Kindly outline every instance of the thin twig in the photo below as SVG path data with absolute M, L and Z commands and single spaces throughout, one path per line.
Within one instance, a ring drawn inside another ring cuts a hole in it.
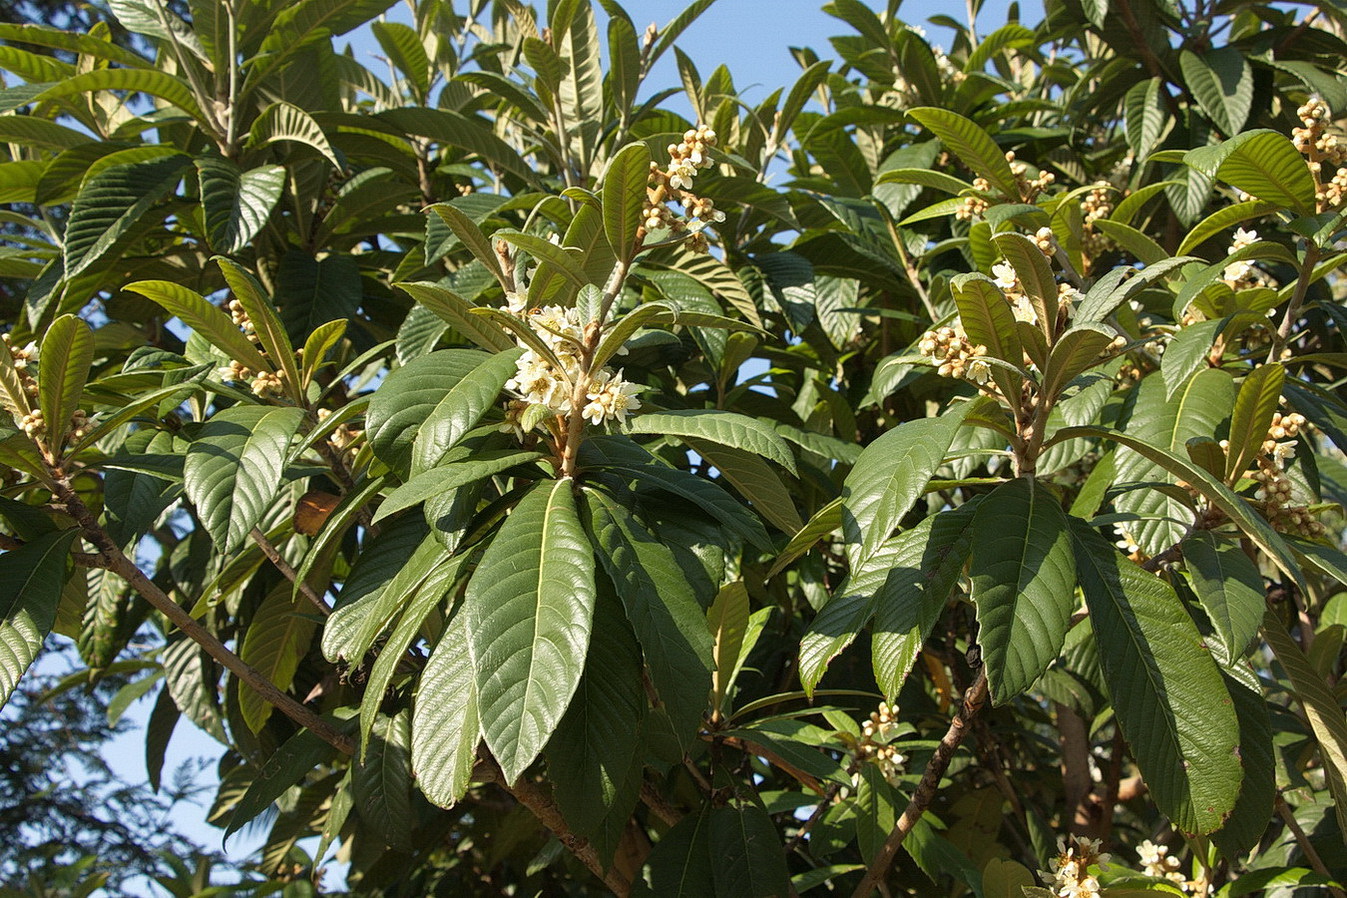
M 1334 878 L 1282 796 L 1278 794 L 1275 800 L 1275 808 L 1276 812 L 1293 834 L 1298 844 L 1310 865 L 1318 873 L 1330 879 Z M 1335 898 L 1347 898 L 1347 894 L 1342 889 L 1330 884 L 1327 888 Z
M 281 556 L 276 548 L 260 528 L 254 527 L 251 532 L 251 536 L 271 563 L 325 616 L 331 615 L 331 609 L 325 601 L 305 582 L 299 580 L 297 573 L 291 565 Z
M 984 667 L 965 694 L 963 705 L 956 714 L 925 770 L 916 790 L 903 813 L 894 826 L 880 851 L 871 861 L 864 877 L 853 893 L 852 898 L 867 898 L 880 886 L 898 850 L 918 821 L 928 808 L 936 793 L 940 781 L 952 760 L 956 751 L 970 729 L 969 723 L 985 703 L 987 696 L 987 680 Z
M 836 799 L 841 787 L 839 783 L 834 782 L 829 784 L 823 797 L 813 811 L 790 841 L 784 846 L 784 853 L 789 854 L 801 846 L 804 840 L 815 824 L 819 821 Z
M 102 555 L 87 553 L 73 552 L 69 555 L 77 565 L 91 568 L 110 569 L 110 563 Z M 0 534 L 0 550 L 12 551 L 23 548 L 26 542 L 4 534 Z

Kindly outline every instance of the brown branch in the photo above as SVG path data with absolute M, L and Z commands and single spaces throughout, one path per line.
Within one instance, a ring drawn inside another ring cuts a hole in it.
M 196 642 L 214 659 L 299 725 L 307 728 L 343 754 L 354 755 L 356 747 L 354 740 L 273 684 L 264 674 L 246 663 L 153 582 L 128 558 L 100 525 L 79 497 L 65 475 L 57 470 L 52 470 L 55 496 L 79 525 L 86 540 L 94 546 L 108 563 L 107 569 L 121 576 L 144 598 L 189 638 Z
M 1276 795 L 1275 806 L 1276 812 L 1291 831 L 1311 867 L 1319 874 L 1331 879 L 1333 878 L 1331 873 L 1280 793 Z M 1347 894 L 1342 889 L 1332 885 L 1327 885 L 1328 890 L 1337 898 L 1347 898 Z
M 102 556 L 97 554 L 77 552 L 71 552 L 70 556 L 75 563 L 83 567 L 110 569 L 110 563 Z M 9 551 L 20 549 L 26 545 L 25 541 L 0 533 L 0 550 Z
M 331 609 L 323 599 L 305 582 L 300 581 L 294 568 L 282 557 L 263 531 L 259 527 L 254 527 L 251 532 L 252 538 L 272 564 L 325 616 L 331 615 Z
M 505 789 L 557 837 L 560 842 L 615 894 L 624 898 L 630 894 L 632 884 L 615 870 L 606 870 L 599 856 L 590 842 L 572 830 L 552 798 L 543 787 L 525 777 L 513 784 L 509 784 L 504 773 L 494 759 L 486 758 L 478 762 L 474 770 L 474 778 L 495 783 Z
M 834 782 L 829 784 L 825 794 L 814 810 L 801 827 L 784 848 L 784 853 L 789 854 L 797 849 L 802 843 L 815 824 L 819 821 L 836 799 L 841 787 L 839 783 Z
M 881 884 L 898 850 L 934 798 L 940 781 L 970 728 L 969 723 L 985 703 L 987 696 L 987 681 L 984 667 L 965 694 L 962 708 L 958 711 L 928 764 L 910 801 L 879 852 L 870 862 L 865 875 L 851 898 L 868 898 Z
M 652 813 L 664 823 L 671 826 L 677 824 L 684 815 L 666 800 L 662 794 L 648 781 L 643 780 L 640 795 L 642 802 L 647 805 Z

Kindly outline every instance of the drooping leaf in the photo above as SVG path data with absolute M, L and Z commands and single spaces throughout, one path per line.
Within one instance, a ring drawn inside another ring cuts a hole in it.
M 0 708 L 7 702 L 19 680 L 37 655 L 55 620 L 67 568 L 67 554 L 79 531 L 73 529 L 54 531 L 38 536 L 20 547 L 0 554 L 0 583 L 4 584 L 0 599 Z
M 323 654 L 330 662 L 342 658 L 357 663 L 362 660 L 363 650 L 358 648 L 367 619 L 380 618 L 369 626 L 377 635 L 386 625 L 387 617 L 381 610 L 383 594 L 397 576 L 424 577 L 443 554 L 442 548 L 431 546 L 427 526 L 420 516 L 405 516 L 384 525 L 377 536 L 366 543 L 339 593 L 333 612 L 324 626 L 322 641 Z
M 1254 82 L 1252 70 L 1241 51 L 1234 47 L 1211 48 L 1200 55 L 1187 50 L 1180 51 L 1180 64 L 1186 85 L 1202 110 L 1224 135 L 1233 136 L 1243 128 L 1252 107 Z
M 184 468 L 184 483 L 187 496 L 196 508 L 203 525 L 220 551 L 231 552 L 242 546 L 277 496 L 283 484 L 284 465 L 290 445 L 303 418 L 303 411 L 297 408 L 237 405 L 218 413 L 204 424 L 189 448 Z
M 1223 539 L 1211 531 L 1196 531 L 1182 541 L 1183 554 L 1189 579 L 1223 646 L 1226 659 L 1241 658 L 1261 624 L 1266 605 L 1263 579 L 1256 566 L 1237 543 Z
M 1186 325 L 1174 335 L 1166 348 L 1161 364 L 1161 372 L 1166 388 L 1166 400 L 1170 400 L 1178 390 L 1186 384 L 1190 377 L 1206 365 L 1216 336 L 1225 324 L 1225 320 L 1208 320 Z
M 1006 197 L 1019 200 L 1020 194 L 1016 179 L 1003 152 L 987 132 L 970 120 L 950 110 L 932 107 L 908 109 L 909 116 L 931 131 L 970 169 L 977 175 L 985 178 Z
M 387 495 L 374 519 L 375 523 L 406 508 L 429 500 L 449 491 L 524 464 L 543 459 L 543 454 L 532 451 L 497 451 L 474 452 L 464 460 L 447 463 L 416 476 Z
M 1284 367 L 1276 362 L 1256 367 L 1248 373 L 1241 384 L 1232 409 L 1227 456 L 1226 481 L 1230 482 L 1245 471 L 1261 451 L 1279 402 L 1285 375 Z
M 51 324 L 42 340 L 39 363 L 39 402 L 47 432 L 47 440 L 53 450 L 58 453 L 75 411 L 79 408 L 95 353 L 95 338 L 88 325 L 82 320 L 72 315 L 63 315 Z
M 721 487 L 715 483 L 680 470 L 654 463 L 633 467 L 614 465 L 605 468 L 612 473 L 635 480 L 640 485 L 676 495 L 697 506 L 715 518 L 731 532 L 758 548 L 770 549 L 772 544 L 760 520 Z
M 177 185 L 190 161 L 186 155 L 174 155 L 144 162 L 113 166 L 88 179 L 82 186 L 71 208 L 64 241 L 64 271 L 67 278 L 75 277 L 103 258 L 128 231 Z M 107 70 L 88 74 L 107 74 Z
M 288 102 L 279 101 L 266 108 L 253 123 L 249 133 L 248 147 L 264 147 L 283 141 L 299 143 L 307 146 L 316 151 L 338 168 L 342 166 L 321 126 L 304 110 Z
M 642 687 L 642 654 L 615 594 L 602 591 L 596 604 L 589 652 L 579 686 L 544 753 L 558 806 L 576 832 L 593 842 L 604 864 L 610 861 L 638 799 L 644 753 L 642 726 L 647 704 Z
M 610 247 L 619 260 L 628 262 L 636 250 L 635 241 L 636 233 L 642 223 L 641 216 L 646 200 L 646 188 L 650 175 L 650 151 L 644 141 L 627 145 L 613 157 L 603 183 L 604 230 Z
M 391 847 L 405 849 L 411 845 L 413 819 L 410 750 L 410 714 L 403 710 L 392 716 L 382 715 L 375 721 L 364 758 L 352 768 L 352 789 L 356 809 L 361 819 Z
M 1340 703 L 1321 676 L 1309 662 L 1304 653 L 1273 613 L 1269 610 L 1264 617 L 1262 633 L 1290 681 L 1293 693 L 1308 720 L 1320 750 L 1324 775 L 1333 798 L 1339 827 L 1347 832 L 1347 721 Z
M 233 254 L 251 243 L 265 225 L 281 196 L 285 186 L 285 168 L 277 165 L 263 165 L 243 172 L 230 160 L 219 157 L 202 156 L 194 160 L 198 170 L 202 206 L 205 217 L 208 237 L 212 248 L 223 254 Z
M 843 527 L 854 574 L 864 569 L 880 544 L 886 540 L 915 503 L 940 465 L 968 411 L 968 403 L 953 406 L 938 418 L 908 421 L 883 434 L 863 451 L 843 485 Z
M 583 492 L 590 528 L 600 561 L 621 598 L 644 655 L 654 687 L 671 719 L 674 733 L 686 747 L 705 709 L 712 682 L 713 642 L 700 603 L 671 550 L 656 539 L 640 522 L 608 496 L 594 489 Z
M 197 293 L 170 281 L 151 280 L 132 283 L 125 288 L 128 292 L 138 293 L 152 300 L 233 359 L 256 371 L 274 371 L 266 359 L 233 322 L 229 315 Z
M 744 804 L 713 809 L 709 816 L 708 844 L 714 846 L 716 861 L 711 864 L 716 898 L 772 898 L 789 894 L 789 876 L 779 834 L 767 813 L 758 805 Z
M 1158 807 L 1185 833 L 1208 833 L 1218 829 L 1236 802 L 1243 774 L 1236 750 L 1240 727 L 1219 670 L 1171 586 L 1125 558 L 1102 537 L 1081 522 L 1072 523 L 1077 569 L 1098 641 L 1109 649 L 1098 653 L 1118 721 Z
M 492 357 L 476 350 L 451 349 L 438 351 L 414 360 L 391 373 L 372 397 L 366 417 L 366 427 L 370 445 L 375 455 L 395 470 L 406 471 L 411 468 L 415 451 L 414 444 L 420 430 L 440 403 L 442 398 L 484 363 L 491 361 Z M 452 408 L 445 408 L 444 415 L 452 415 Z
M 1314 214 L 1314 183 L 1304 158 L 1286 136 L 1270 130 L 1260 129 L 1239 134 L 1218 147 L 1214 153 L 1190 152 L 1183 161 L 1210 177 L 1214 176 L 1259 199 L 1289 208 L 1303 215 Z
M 686 445 L 719 471 L 722 476 L 770 522 L 783 532 L 789 534 L 797 532 L 803 525 L 790 490 L 777 472 L 757 454 L 733 446 L 684 435 L 683 441 Z
M 421 423 L 412 444 L 411 471 L 414 476 L 435 467 L 495 403 L 505 383 L 515 374 L 517 361 L 524 351 L 517 348 L 485 357 L 479 364 L 450 387 Z M 465 351 L 445 350 L 452 353 Z
M 330 321 L 353 316 L 361 304 L 364 296 L 359 263 L 355 255 L 331 253 L 319 259 L 302 249 L 292 249 L 283 256 L 275 277 L 275 301 L 287 332 L 295 342 L 306 340 L 315 329 Z
M 284 378 L 288 396 L 298 396 L 299 370 L 292 342 L 275 308 L 256 279 L 244 267 L 229 259 L 216 258 L 220 269 L 236 300 L 246 313 L 263 348 L 278 367 Z
M 561 719 L 578 684 L 588 647 L 595 595 L 593 550 L 577 516 L 570 479 L 537 484 L 514 509 L 487 549 L 468 586 L 463 605 L 485 739 L 511 783 L 538 755 Z
M 417 785 L 428 800 L 441 807 L 452 807 L 466 792 L 476 759 L 477 747 L 482 737 L 475 678 L 467 648 L 468 635 L 463 626 L 464 618 L 460 613 L 451 620 L 423 671 L 414 696 L 411 726 L 411 759 Z
M 260 672 L 274 685 L 283 691 L 288 689 L 312 638 L 317 623 L 312 616 L 316 611 L 306 600 L 296 601 L 287 582 L 270 592 L 250 622 L 242 643 L 240 658 Z M 248 686 L 242 686 L 239 693 L 240 712 L 244 721 L 254 733 L 258 732 L 271 714 L 272 705 L 257 692 Z
M 1231 813 L 1221 828 L 1212 835 L 1212 840 L 1228 858 L 1239 856 L 1257 845 L 1274 815 L 1273 807 L 1276 793 L 1276 762 L 1274 756 L 1272 727 L 1267 704 L 1260 691 L 1256 691 L 1227 673 L 1225 683 L 1232 698 L 1239 723 L 1239 757 L 1244 773 L 1239 796 Z
M 980 503 L 971 526 L 972 549 L 969 572 L 979 625 L 979 637 L 992 701 L 1001 705 L 1028 688 L 1060 653 L 1074 606 L 1075 568 L 1065 514 L 1054 495 L 1033 479 L 1019 478 L 999 486 Z M 1016 527 L 1007 527 L 1006 521 L 1016 521 Z

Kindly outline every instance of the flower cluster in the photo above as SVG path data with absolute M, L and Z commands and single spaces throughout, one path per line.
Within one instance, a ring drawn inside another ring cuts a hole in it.
M 1041 252 L 1046 256 L 1050 258 L 1054 256 L 1058 245 L 1054 233 L 1050 227 L 1045 226 L 1036 231 L 1033 238 L 1036 245 Z
M 642 239 L 645 232 L 666 228 L 675 234 L 690 233 L 689 246 L 697 251 L 705 252 L 709 246 L 703 232 L 707 225 L 724 221 L 724 213 L 716 209 L 712 200 L 691 193 L 693 182 L 699 170 L 709 168 L 713 163 L 708 150 L 717 140 L 714 130 L 703 126 L 684 132 L 681 142 L 667 146 L 671 164 L 666 169 L 651 161 L 650 180 L 642 216 Z M 683 207 L 687 220 L 674 214 L 666 204 L 671 198 Z
M 954 215 L 957 220 L 969 221 L 982 215 L 990 207 L 990 203 L 983 196 L 974 194 L 962 197 L 962 204 L 955 210 Z M 982 177 L 976 177 L 972 183 L 972 188 L 980 194 L 990 193 L 991 189 L 990 181 Z
M 1347 197 L 1347 143 L 1341 142 L 1336 135 L 1327 133 L 1327 126 L 1330 119 L 1330 109 L 1322 99 L 1316 96 L 1311 98 L 1296 111 L 1302 126 L 1292 129 L 1292 142 L 1304 156 L 1317 184 L 1316 201 L 1322 209 L 1337 208 Z M 1325 182 L 1326 163 L 1332 173 Z
M 853 750 L 856 761 L 875 764 L 888 782 L 896 785 L 906 759 L 891 743 L 898 735 L 897 709 L 882 701 L 877 710 L 863 723 L 861 736 Z
M 1080 208 L 1083 215 L 1082 248 L 1086 259 L 1104 252 L 1112 247 L 1112 241 L 1093 226 L 1096 221 L 1108 218 L 1114 210 L 1112 199 L 1113 188 L 1108 182 L 1100 180 L 1095 183 L 1089 193 L 1085 195 L 1080 204 Z
M 1146 875 L 1171 881 L 1181 887 L 1186 884 L 1186 878 L 1179 870 L 1180 864 L 1178 858 L 1169 855 L 1167 846 L 1153 843 L 1149 840 L 1144 840 L 1138 848 L 1139 858 L 1143 866 L 1143 871 Z
M 1038 315 L 1022 286 L 1015 269 L 1009 262 L 1003 260 L 993 266 L 992 271 L 995 276 L 994 280 L 1005 296 L 1012 309 L 1015 319 L 1036 325 L 1038 324 Z
M 1012 151 L 1006 151 L 1005 158 L 1010 165 L 1012 173 L 1016 178 L 1021 191 L 1022 196 L 1028 199 L 1045 190 L 1055 182 L 1055 176 L 1052 172 L 1041 171 L 1033 178 L 1028 178 L 1028 164 L 1016 160 L 1016 154 Z
M 1322 537 L 1328 531 L 1307 506 L 1293 504 L 1294 483 L 1285 472 L 1285 462 L 1295 457 L 1297 440 L 1292 438 L 1299 436 L 1308 424 L 1301 414 L 1276 412 L 1268 433 L 1255 460 L 1255 468 L 1245 475 L 1259 485 L 1254 497 L 1263 504 L 1264 515 L 1276 530 L 1312 538 Z M 1228 441 L 1221 441 L 1222 448 L 1228 448 Z
M 992 372 L 984 357 L 987 350 L 985 346 L 972 344 L 960 330 L 950 326 L 943 326 L 925 333 L 918 344 L 919 352 L 936 363 L 939 375 L 959 379 L 968 379 L 980 384 L 986 384 Z
M 254 396 L 264 399 L 282 394 L 283 388 L 282 382 L 278 374 L 266 371 L 255 372 L 250 368 L 237 360 L 231 359 L 228 365 L 217 368 L 217 375 L 223 382 L 247 384 Z M 260 345 L 260 339 L 256 332 L 255 326 L 243 305 L 236 299 L 228 302 L 225 307 L 233 322 L 252 343 L 258 344 L 260 352 L 265 352 Z
M 1237 260 L 1227 265 L 1222 274 L 1222 279 L 1227 285 L 1236 290 L 1262 286 L 1276 288 L 1278 284 L 1272 277 L 1248 260 Z M 1257 230 L 1247 230 L 1242 227 L 1237 229 L 1232 238 L 1232 242 L 1228 249 L 1228 254 L 1233 254 L 1258 242 L 1259 236 Z
M 547 355 L 528 348 L 517 361 L 515 374 L 504 386 L 516 396 L 505 406 L 506 419 L 500 430 L 515 433 L 521 440 L 528 428 L 526 424 L 530 407 L 537 406 L 548 415 L 568 415 L 575 409 L 576 385 L 585 379 L 585 403 L 581 409 L 582 416 L 596 426 L 610 420 L 625 421 L 627 413 L 640 409 L 639 387 L 623 379 L 621 369 L 615 372 L 606 367 L 585 374 L 581 359 L 584 342 L 584 329 L 576 309 L 557 306 L 544 306 L 533 309 L 525 318 L 533 331 L 548 348 Z M 518 296 L 506 296 L 511 309 L 523 302 Z
M 1100 841 L 1083 837 L 1069 836 L 1069 845 L 1066 839 L 1058 839 L 1059 853 L 1050 860 L 1050 870 L 1044 872 L 1044 879 L 1050 878 L 1052 892 L 1060 898 L 1091 898 L 1100 894 L 1100 886 L 1096 877 L 1089 872 L 1090 867 L 1107 865 L 1110 855 L 1100 852 Z

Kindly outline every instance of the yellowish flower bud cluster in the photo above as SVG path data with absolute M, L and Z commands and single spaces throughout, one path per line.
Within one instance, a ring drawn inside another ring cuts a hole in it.
M 1327 534 L 1327 529 L 1306 505 L 1293 505 L 1294 483 L 1285 472 L 1285 463 L 1295 456 L 1297 440 L 1293 438 L 1301 435 L 1308 426 L 1305 417 L 1295 412 L 1284 413 L 1276 412 L 1256 460 L 1255 467 L 1244 475 L 1258 483 L 1254 498 L 1262 503 L 1264 515 L 1276 530 L 1313 539 Z M 1228 451 L 1228 441 L 1223 440 L 1220 445 Z
M 344 424 L 339 426 L 328 435 L 327 440 L 332 446 L 339 450 L 345 450 L 356 443 L 364 430 Z M 316 411 L 320 422 L 324 421 L 334 413 L 330 409 L 321 408 Z
M 36 360 L 38 353 L 37 343 L 32 342 L 21 348 L 15 347 L 12 343 L 12 337 L 7 333 L 0 336 L 0 338 L 10 353 L 15 369 L 22 372 L 28 368 L 30 363 Z
M 226 309 L 229 313 L 234 324 L 254 342 L 258 342 L 254 324 L 243 306 L 238 300 L 234 299 L 227 303 Z
M 889 744 L 898 734 L 897 709 L 882 701 L 877 711 L 872 713 L 862 726 L 862 733 L 853 750 L 857 762 L 875 764 L 888 782 L 895 785 L 902 773 L 906 758 L 893 746 Z
M 1335 208 L 1341 205 L 1347 196 L 1347 143 L 1334 134 L 1326 133 L 1332 112 L 1321 98 L 1314 96 L 1296 111 L 1302 126 L 1292 129 L 1292 142 L 1306 158 L 1308 166 L 1320 186 L 1316 193 L 1316 202 L 1324 209 Z
M 688 244 L 694 251 L 705 252 L 708 248 L 708 240 L 703 232 L 707 225 L 723 221 L 725 216 L 710 199 L 695 195 L 691 191 L 698 170 L 708 168 L 713 164 L 709 150 L 717 141 L 715 131 L 703 125 L 685 132 L 680 143 L 668 145 L 670 163 L 666 170 L 653 160 L 650 165 L 650 180 L 642 215 L 642 238 L 646 232 L 668 227 L 674 234 L 689 233 Z M 683 208 L 687 220 L 673 213 L 666 204 L 675 199 Z
M 1058 838 L 1059 853 L 1050 860 L 1050 869 L 1043 874 L 1045 879 L 1052 880 L 1049 887 L 1058 898 L 1094 898 L 1100 894 L 1100 886 L 1096 876 L 1088 872 L 1091 867 L 1107 865 L 1110 856 L 1099 851 L 1100 841 L 1083 837 L 1069 836 L 1069 841 Z
M 1031 179 L 1027 177 L 1028 164 L 1016 160 L 1016 154 L 1012 151 L 1005 152 L 1005 158 L 1018 182 L 1023 197 L 1031 197 L 1055 183 L 1055 175 L 1048 171 L 1041 171 L 1038 175 Z
M 1058 245 L 1054 234 L 1051 228 L 1045 226 L 1036 231 L 1033 239 L 1040 251 L 1046 256 L 1051 258 L 1054 255 Z
M 918 343 L 918 348 L 922 355 L 932 359 L 937 365 L 938 372 L 941 376 L 962 379 L 966 378 L 980 384 L 986 383 L 990 377 L 990 367 L 984 358 L 987 350 L 985 346 L 972 344 L 956 327 L 943 326 L 934 330 L 926 332 Z
M 1236 290 L 1262 286 L 1276 288 L 1278 285 L 1275 279 L 1248 260 L 1237 260 L 1227 265 L 1222 274 L 1222 279 L 1227 285 Z M 1259 236 L 1257 230 L 1247 230 L 1241 227 L 1234 234 L 1228 252 L 1233 254 L 1258 242 Z
M 273 373 L 264 371 L 258 373 L 251 383 L 251 392 L 259 398 L 265 398 L 281 395 L 283 387 L 280 377 Z
M 962 198 L 962 205 L 955 210 L 954 214 L 956 219 L 966 221 L 979 217 L 989 208 L 990 204 L 986 199 L 978 195 L 969 195 Z M 972 183 L 972 189 L 981 193 L 990 193 L 991 189 L 990 181 L 982 177 L 976 177 Z
M 20 422 L 20 429 L 28 436 L 33 439 L 38 439 L 45 434 L 46 428 L 42 412 L 39 410 L 33 410 L 23 416 Z

